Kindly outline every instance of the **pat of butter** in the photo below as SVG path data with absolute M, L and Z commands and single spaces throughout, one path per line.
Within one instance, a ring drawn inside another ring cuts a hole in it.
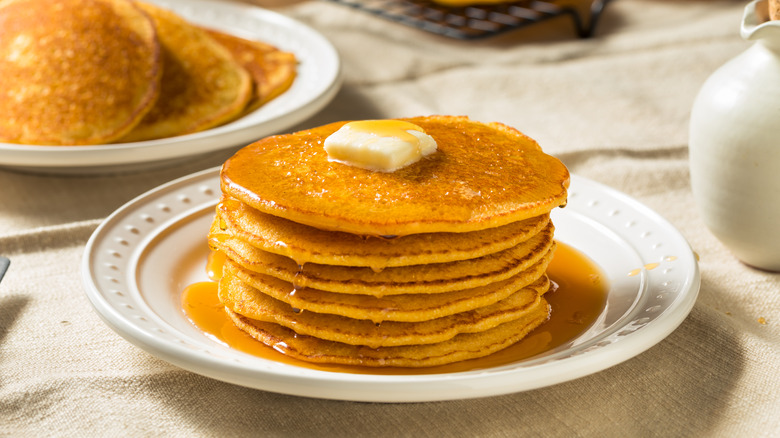
M 437 150 L 437 145 L 434 139 L 423 131 L 421 127 L 408 122 L 397 120 L 367 120 L 347 123 L 338 130 L 326 138 L 324 145 L 329 160 L 349 165 L 376 171 L 391 172 L 419 161 L 423 157 L 431 154 Z

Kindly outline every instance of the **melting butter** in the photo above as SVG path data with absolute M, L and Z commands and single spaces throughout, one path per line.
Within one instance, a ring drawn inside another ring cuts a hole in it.
M 391 172 L 419 161 L 423 157 L 431 154 L 437 150 L 437 145 L 434 139 L 423 131 L 421 127 L 408 122 L 397 120 L 366 120 L 347 123 L 327 138 L 324 143 L 324 147 L 330 161 L 381 172 Z

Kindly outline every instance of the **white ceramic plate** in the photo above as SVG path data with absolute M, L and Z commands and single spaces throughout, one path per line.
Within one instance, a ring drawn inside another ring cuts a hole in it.
M 227 382 L 274 392 L 313 397 L 361 401 L 410 402 L 480 397 L 528 390 L 563 382 L 603 370 L 637 355 L 669 335 L 689 313 L 698 293 L 700 280 L 697 262 L 686 240 L 665 219 L 626 195 L 586 179 L 574 176 L 567 208 L 555 210 L 556 238 L 585 253 L 605 271 L 610 281 L 606 307 L 593 326 L 576 339 L 542 355 L 504 366 L 471 372 L 411 376 L 350 374 L 311 370 L 250 356 L 207 337 L 187 320 L 180 307 L 180 294 L 187 285 L 206 280 L 205 267 L 207 252 L 206 236 L 219 192 L 218 169 L 211 169 L 168 183 L 133 200 L 112 214 L 93 234 L 86 247 L 82 270 L 88 297 L 104 321 L 127 340 L 154 355 L 184 369 Z
M 249 39 L 263 41 L 295 54 L 299 61 L 298 74 L 290 90 L 248 115 L 229 124 L 201 132 L 172 138 L 132 143 L 85 146 L 41 146 L 0 143 L 0 166 L 43 172 L 68 173 L 95 173 L 118 169 L 132 169 L 155 166 L 214 151 L 245 145 L 259 138 L 279 132 L 309 118 L 325 106 L 336 95 L 341 83 L 341 66 L 337 51 L 324 37 L 304 24 L 274 12 L 244 4 L 204 0 L 152 0 L 157 3 L 176 12 L 193 23 L 228 32 Z

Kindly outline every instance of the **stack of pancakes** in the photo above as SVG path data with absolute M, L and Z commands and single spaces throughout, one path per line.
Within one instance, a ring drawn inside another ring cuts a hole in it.
M 128 0 L 7 0 L 0 3 L 0 72 L 4 84 L 0 92 L 0 142 L 55 145 L 85 145 L 149 140 L 197 132 L 229 122 L 251 111 L 289 88 L 295 76 L 295 57 L 272 46 L 193 25 L 172 12 L 150 4 Z
M 226 255 L 218 296 L 236 325 L 264 344 L 293 357 L 309 362 L 370 366 L 422 367 L 440 365 L 487 355 L 514 344 L 549 318 L 549 307 L 543 296 L 551 286 L 545 272 L 555 249 L 549 211 L 565 203 L 570 174 L 560 161 L 544 153 L 534 141 L 504 124 L 481 124 L 463 117 L 435 116 L 406 119 L 437 140 L 438 151 L 414 164 L 390 173 L 377 172 L 330 161 L 321 144 L 344 123 L 263 139 L 240 150 L 223 165 L 220 178 L 223 192 L 209 236 L 210 248 Z

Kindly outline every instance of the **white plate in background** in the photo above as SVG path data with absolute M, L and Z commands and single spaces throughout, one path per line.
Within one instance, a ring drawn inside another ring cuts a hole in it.
M 132 143 L 82 146 L 46 146 L 0 143 L 0 166 L 41 172 L 64 173 L 100 173 L 110 170 L 137 169 L 152 167 L 219 150 L 243 146 L 263 137 L 281 132 L 314 115 L 333 99 L 341 85 L 341 64 L 337 51 L 322 35 L 304 24 L 275 12 L 244 4 L 209 0 L 153 0 L 156 4 L 174 11 L 192 23 L 231 33 L 244 38 L 259 40 L 295 54 L 299 62 L 297 76 L 290 89 L 275 99 L 244 117 L 228 124 L 201 132 L 176 137 Z

